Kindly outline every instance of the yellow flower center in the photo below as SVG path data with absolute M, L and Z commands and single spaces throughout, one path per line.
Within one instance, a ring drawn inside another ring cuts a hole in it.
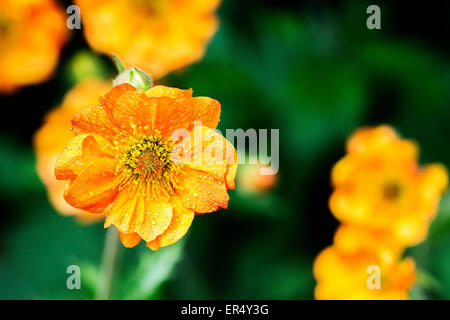
M 168 0 L 133 0 L 137 3 L 138 9 L 143 11 L 146 15 L 150 15 L 156 17 L 158 17 L 162 15 L 166 8 Z
M 176 175 L 179 171 L 179 166 L 172 161 L 172 151 L 174 144 L 173 140 L 163 139 L 159 133 L 152 135 L 141 135 L 137 138 L 133 139 L 131 145 L 123 155 L 116 171 L 121 174 L 121 182 L 119 188 L 123 188 L 133 183 L 138 186 L 139 190 L 148 195 L 150 194 L 155 196 L 161 193 L 168 195 L 172 194 L 173 190 L 177 183 Z
M 0 38 L 5 38 L 10 32 L 12 28 L 13 21 L 11 19 L 0 13 Z
M 401 186 L 396 182 L 387 182 L 383 187 L 383 198 L 389 201 L 394 201 L 398 199 L 400 197 L 402 190 Z

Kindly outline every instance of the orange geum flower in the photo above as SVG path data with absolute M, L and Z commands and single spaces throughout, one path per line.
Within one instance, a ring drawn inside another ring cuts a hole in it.
M 315 295 L 316 299 L 347 299 L 351 300 L 358 299 L 374 300 L 381 299 L 391 299 L 398 300 L 408 299 L 408 293 L 415 281 L 415 262 L 409 258 L 401 260 L 400 256 L 403 250 L 398 247 L 392 247 L 388 235 L 367 232 L 359 229 L 346 226 L 341 226 L 335 235 L 334 244 L 321 252 L 315 260 L 313 269 L 316 282 Z
M 391 234 L 387 232 L 373 231 L 346 225 L 340 225 L 334 236 L 333 246 L 342 253 L 351 253 L 360 250 L 364 250 L 373 252 L 377 256 L 377 260 L 383 265 L 393 264 L 400 258 L 404 251 L 404 248 L 393 239 Z
M 38 83 L 47 79 L 53 71 L 57 63 L 62 45 L 66 40 L 68 34 L 64 13 L 53 0 L 1 0 L 0 6 L 0 92 L 7 93 L 13 92 L 19 87 Z
M 368 285 L 371 276 L 373 276 L 377 269 L 379 261 L 372 251 L 360 251 L 349 254 L 341 252 L 332 246 L 322 251 L 316 259 L 314 266 L 314 273 L 317 283 L 315 290 L 315 298 L 319 300 L 401 300 L 408 299 L 408 293 L 415 281 L 415 264 L 413 259 L 406 258 L 392 265 L 387 265 L 379 268 L 380 280 L 380 284 L 379 288 Z
M 108 54 L 113 54 L 119 57 L 126 67 L 136 66 L 151 74 L 155 78 L 160 78 L 170 72 L 184 67 L 203 58 L 206 46 L 216 30 L 218 24 L 215 10 L 219 4 L 220 0 L 99 0 L 76 0 L 75 3 L 81 8 L 84 34 L 90 46 L 96 51 Z
M 393 239 L 403 246 L 411 246 L 421 242 L 426 238 L 429 226 L 436 214 L 441 196 L 448 183 L 447 170 L 441 164 L 434 164 L 420 167 L 417 161 L 418 149 L 414 142 L 399 138 L 393 129 L 386 125 L 373 128 L 363 128 L 356 131 L 350 138 L 347 145 L 347 155 L 336 163 L 332 171 L 332 180 L 334 191 L 330 198 L 329 205 L 333 214 L 343 223 L 374 231 L 387 232 L 391 234 Z
M 68 180 L 64 194 L 66 201 L 74 207 L 92 212 L 100 212 L 106 215 L 105 228 L 113 225 L 119 230 L 122 243 L 127 247 L 134 247 L 143 239 L 152 250 L 175 243 L 186 233 L 191 224 L 195 214 L 209 213 L 227 207 L 229 199 L 227 189 L 233 189 L 237 166 L 237 157 L 233 146 L 222 136 L 214 130 L 219 122 L 220 106 L 218 101 L 205 97 L 192 97 L 192 90 L 184 90 L 157 85 L 147 90 L 137 89 L 127 82 L 114 87 L 99 99 L 99 104 L 82 109 L 72 120 L 72 130 L 75 135 L 58 158 L 55 169 L 57 179 Z M 183 132 L 178 137 L 175 132 Z
M 239 173 L 236 179 L 238 186 L 238 190 L 249 192 L 266 192 L 272 189 L 278 180 L 278 176 L 276 172 L 272 170 L 269 174 L 263 174 L 261 169 L 266 167 L 266 170 L 271 171 L 270 167 L 261 163 L 254 164 L 242 164 L 239 169 Z
M 112 88 L 111 81 L 102 80 L 93 78 L 82 81 L 68 92 L 60 106 L 50 111 L 46 116 L 43 125 L 36 133 L 34 137 L 34 146 L 37 162 L 37 171 L 39 176 L 47 189 L 50 201 L 57 211 L 65 215 L 74 215 L 79 219 L 83 221 L 89 221 L 93 219 L 97 219 L 101 216 L 88 213 L 70 206 L 63 198 L 65 182 L 57 180 L 54 173 L 54 169 L 57 157 L 61 153 L 72 138 L 73 134 L 70 130 L 70 123 L 75 114 L 87 105 L 92 105 L 98 103 L 98 97 L 107 91 Z

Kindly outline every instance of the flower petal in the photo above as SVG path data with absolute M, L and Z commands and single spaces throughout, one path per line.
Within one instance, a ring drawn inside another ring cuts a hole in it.
M 191 132 L 190 139 L 190 146 L 187 141 L 182 140 L 176 145 L 177 151 L 174 152 L 174 158 L 185 165 L 190 168 L 208 173 L 212 175 L 217 179 L 223 181 L 227 180 L 227 183 L 234 188 L 234 178 L 237 168 L 237 157 L 236 152 L 232 144 L 216 131 L 204 126 L 196 126 Z M 191 156 L 185 158 L 183 154 L 190 152 Z
M 346 147 L 349 154 L 370 156 L 377 155 L 382 155 L 392 157 L 398 160 L 402 159 L 407 162 L 416 160 L 418 155 L 418 145 L 413 141 L 400 138 L 392 127 L 384 125 L 373 128 L 371 127 L 363 127 L 358 129 L 349 139 Z
M 116 103 L 120 96 L 129 91 L 135 91 L 136 89 L 131 85 L 127 83 L 125 83 L 114 87 L 110 90 L 104 95 L 99 98 L 99 101 L 102 107 L 104 107 L 105 111 L 108 113 L 112 113 L 112 111 Z
M 232 164 L 227 166 L 227 171 L 225 176 L 225 180 L 227 188 L 233 190 L 235 187 L 235 179 L 237 172 L 238 165 L 237 161 L 237 157 L 236 155 L 235 163 Z
M 101 136 L 86 134 L 82 134 L 72 138 L 66 147 L 59 155 L 56 161 L 55 170 L 55 175 L 58 180 L 75 179 L 78 174 L 83 170 L 85 166 L 89 164 L 94 158 L 98 157 L 113 158 L 113 151 L 109 142 Z
M 191 104 L 193 107 L 193 115 L 192 119 L 196 121 L 201 121 L 203 126 L 206 126 L 215 129 L 219 121 L 221 105 L 217 100 L 207 97 L 192 97 L 192 89 L 184 90 L 176 88 L 161 86 L 156 86 L 146 91 L 146 95 L 150 97 L 167 97 L 178 100 L 185 104 Z M 188 112 L 192 111 L 189 107 Z
M 188 97 L 192 97 L 192 89 L 186 90 L 184 90 L 172 87 L 168 87 L 160 85 L 158 85 L 149 89 L 145 92 L 147 96 L 152 97 L 167 97 L 175 99 L 178 99 Z
M 72 138 L 64 149 L 57 158 L 55 166 L 55 175 L 58 180 L 74 179 L 79 173 L 84 165 L 85 164 L 81 161 L 82 157 L 82 145 L 84 140 L 91 135 L 85 134 L 83 135 L 79 135 Z
M 436 198 L 436 195 L 440 196 L 443 191 L 447 188 L 448 184 L 448 175 L 447 170 L 444 165 L 438 164 L 431 164 L 426 166 L 422 169 L 420 177 L 421 177 L 421 186 L 423 194 L 430 198 Z
M 173 216 L 170 224 L 168 228 L 159 236 L 154 240 L 147 243 L 148 247 L 153 250 L 157 250 L 161 247 L 168 246 L 176 242 L 183 237 L 188 230 L 195 216 L 194 211 L 187 209 L 181 205 L 181 201 L 178 197 L 174 197 L 171 202 L 173 207 Z
M 117 164 L 117 159 L 101 158 L 97 158 L 84 168 L 77 177 L 73 181 L 69 181 L 65 188 L 64 198 L 68 203 L 77 208 L 92 212 L 100 212 L 113 200 L 117 193 L 116 188 L 118 181 L 115 171 Z
M 220 103 L 216 100 L 208 97 L 194 97 L 193 100 L 195 112 L 195 116 L 194 117 L 195 121 L 201 121 L 203 126 L 206 126 L 210 128 L 215 129 L 219 122 L 220 117 L 221 107 Z
M 329 202 L 329 207 L 331 211 L 336 218 L 341 221 L 352 221 L 359 224 L 359 225 L 370 224 L 370 219 L 372 211 L 371 208 L 372 204 L 367 201 L 367 197 L 358 194 L 353 186 L 343 186 L 334 191 L 330 197 Z
M 103 107 L 98 105 L 83 108 L 77 113 L 72 120 L 72 129 L 75 134 L 82 134 L 86 133 L 97 134 L 102 136 L 111 141 L 112 141 L 113 137 L 117 134 L 119 130 L 112 123 Z
M 148 127 L 151 131 L 155 126 L 156 109 L 160 98 L 150 98 L 146 96 L 143 90 L 138 90 L 134 91 L 128 91 L 121 95 L 117 100 L 112 111 L 112 123 L 123 130 L 133 134 L 135 127 Z
M 142 240 L 140 236 L 136 233 L 125 233 L 119 232 L 119 234 L 121 241 L 124 246 L 128 248 L 132 248 L 136 246 Z
M 158 99 L 157 111 L 156 115 L 155 128 L 159 130 L 163 137 L 171 137 L 175 130 L 180 129 L 188 129 L 192 128 L 194 120 L 194 106 L 191 98 L 183 98 L 175 100 L 167 97 L 153 98 L 154 99 Z
M 217 210 L 220 208 L 227 208 L 229 198 L 226 187 L 225 182 L 217 179 L 212 175 L 185 167 L 183 172 L 180 176 L 180 184 L 176 190 L 176 192 L 181 198 L 182 203 L 184 207 L 192 210 L 199 214 L 212 212 Z
M 152 198 L 141 194 L 135 190 L 124 190 L 120 191 L 113 204 L 106 209 L 107 218 L 105 222 L 105 228 L 111 225 L 115 225 L 120 232 L 125 233 L 137 233 L 141 238 L 147 242 L 151 241 L 164 232 L 168 227 L 172 218 L 172 207 L 166 198 Z

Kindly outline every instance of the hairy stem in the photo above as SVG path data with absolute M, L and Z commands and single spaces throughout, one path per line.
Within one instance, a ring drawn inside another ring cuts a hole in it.
M 117 56 L 113 55 L 112 54 L 112 59 L 118 71 L 118 73 L 120 73 L 125 70 L 125 68 L 120 60 Z
M 118 231 L 114 227 L 109 227 L 106 232 L 105 243 L 103 252 L 102 263 L 100 272 L 99 281 L 96 294 L 96 299 L 101 300 L 106 300 L 111 299 L 113 286 L 116 274 L 118 268 L 120 243 Z

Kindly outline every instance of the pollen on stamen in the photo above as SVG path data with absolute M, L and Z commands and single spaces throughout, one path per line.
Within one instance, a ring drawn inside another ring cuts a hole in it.
M 142 132 L 135 137 L 121 137 L 122 142 L 127 139 L 129 147 L 123 151 L 123 155 L 115 172 L 120 175 L 120 180 L 119 189 L 128 188 L 136 188 L 139 193 L 143 195 L 155 197 L 164 194 L 170 196 L 178 183 L 176 176 L 180 171 L 179 166 L 172 161 L 172 150 L 175 143 L 171 140 L 162 138 L 159 131 L 150 136 L 148 127 L 134 127 L 133 133 Z

